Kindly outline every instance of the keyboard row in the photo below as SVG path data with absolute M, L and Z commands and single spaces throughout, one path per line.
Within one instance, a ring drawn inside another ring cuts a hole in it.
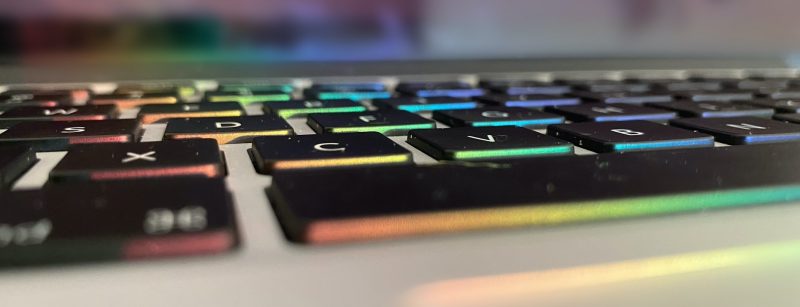
M 308 100 L 351 100 L 356 101 L 373 100 L 390 105 L 403 104 L 412 104 L 403 100 L 420 100 L 442 98 L 467 98 L 483 103 L 499 105 L 537 107 L 575 104 L 579 101 L 607 103 L 654 103 L 686 100 L 695 101 L 722 101 L 781 100 L 800 98 L 800 78 L 709 78 L 695 77 L 687 79 L 570 80 L 556 80 L 548 82 L 533 80 L 483 80 L 476 85 L 457 81 L 431 82 L 402 82 L 392 87 L 380 82 L 316 84 L 303 88 L 290 84 L 260 83 L 256 82 L 221 83 L 209 90 L 202 90 L 189 83 L 148 83 L 120 84 L 110 93 L 96 93 L 88 87 L 41 86 L 13 87 L 0 94 L 0 109 L 22 106 L 39 106 L 43 107 L 70 106 L 86 104 L 100 106 L 115 105 L 122 109 L 126 109 L 155 104 L 174 104 L 199 101 L 212 103 L 235 102 L 243 105 L 268 102 L 286 102 L 299 99 Z M 434 110 L 429 107 L 417 105 L 404 107 L 408 110 Z

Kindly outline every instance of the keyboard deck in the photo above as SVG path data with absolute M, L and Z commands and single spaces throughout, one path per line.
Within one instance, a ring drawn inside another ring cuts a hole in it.
M 800 200 L 800 178 L 793 173 L 800 131 L 795 98 L 800 98 L 800 78 L 795 71 L 661 71 L 657 73 L 611 72 L 482 76 L 413 76 L 349 79 L 153 81 L 94 84 L 10 84 L 0 96 L 0 149 L 0 213 L 0 257 L 6 267 L 215 254 L 234 250 L 241 244 L 241 226 L 254 216 L 243 217 L 240 210 L 263 210 L 279 224 L 285 239 L 296 244 L 326 244 L 524 226 L 542 226 L 688 212 Z

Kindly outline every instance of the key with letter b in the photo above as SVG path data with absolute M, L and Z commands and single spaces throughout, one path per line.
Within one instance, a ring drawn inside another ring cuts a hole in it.
M 581 147 L 597 152 L 617 152 L 647 150 L 706 147 L 712 147 L 714 143 L 713 137 L 704 134 L 667 126 L 647 121 L 623 121 L 621 122 L 593 122 L 555 125 L 548 126 L 548 135 L 567 140 Z

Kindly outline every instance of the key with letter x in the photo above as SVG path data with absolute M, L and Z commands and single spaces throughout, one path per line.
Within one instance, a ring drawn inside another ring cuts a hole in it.
M 464 160 L 510 158 L 528 157 L 561 154 L 569 154 L 573 152 L 573 146 L 569 143 L 525 128 L 509 126 L 511 127 L 485 127 L 477 128 L 469 127 L 442 129 L 414 130 L 409 133 L 407 142 L 429 155 L 439 160 Z
M 53 181 L 75 180 L 113 180 L 158 177 L 190 176 L 213 177 L 222 177 L 225 173 L 219 148 L 215 140 L 205 139 L 191 139 L 154 142 L 119 144 L 97 144 L 72 146 L 67 154 L 53 170 L 49 176 Z

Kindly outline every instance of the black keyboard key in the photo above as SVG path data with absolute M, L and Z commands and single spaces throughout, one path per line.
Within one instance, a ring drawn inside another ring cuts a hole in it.
M 63 150 L 71 144 L 102 143 L 121 143 L 134 142 L 141 133 L 140 124 L 134 119 L 117 119 L 115 120 L 93 121 L 37 121 L 21 122 L 13 126 L 6 131 L 0 134 L 0 142 L 25 142 L 34 146 L 36 150 L 44 151 L 55 150 Z
M 480 109 L 436 111 L 433 114 L 433 118 L 438 121 L 452 127 L 461 127 L 465 126 L 470 127 L 507 126 L 542 127 L 547 125 L 563 123 L 565 117 L 553 114 L 519 107 L 488 107 Z
M 702 91 L 718 91 L 722 90 L 726 88 L 726 84 L 722 82 L 716 81 L 703 81 L 681 80 L 679 81 L 674 81 L 658 82 L 654 84 L 654 88 L 658 89 L 662 89 L 671 92 L 679 92 Z
M 676 117 L 676 113 L 659 109 L 629 104 L 585 104 L 583 105 L 556 107 L 546 109 L 547 111 L 565 116 L 568 120 L 576 122 L 587 121 L 603 122 L 612 121 L 644 120 L 664 122 L 668 120 Z
M 526 226 L 548 226 L 692 212 L 704 212 L 708 210 L 800 201 L 800 178 L 795 170 L 800 169 L 800 143 L 783 143 L 758 146 L 737 146 L 671 151 L 638 152 L 621 155 L 561 156 L 538 159 L 524 159 L 487 163 L 461 163 L 391 168 L 322 170 L 305 172 L 276 172 L 267 192 L 288 238 L 293 241 L 320 244 L 492 229 L 512 228 Z M 345 189 L 331 183 L 347 178 L 348 184 L 359 189 Z
M 577 145 L 595 152 L 620 152 L 688 148 L 711 147 L 715 144 L 712 136 L 647 121 L 622 121 L 620 122 L 596 122 L 554 125 L 548 126 L 547 134 L 553 136 L 567 140 Z
M 777 120 L 793 123 L 798 124 L 800 124 L 800 113 L 785 113 L 781 114 L 776 114 L 773 118 Z
M 791 89 L 773 90 L 769 89 L 765 90 L 761 90 L 758 92 L 762 95 L 765 95 L 770 98 L 780 100 L 785 100 L 800 99 L 800 89 L 796 88 L 789 88 Z
M 537 94 L 531 95 L 495 95 L 489 95 L 477 97 L 478 101 L 486 104 L 498 106 L 513 107 L 542 108 L 552 106 L 577 105 L 581 103 L 581 98 L 552 95 L 541 95 Z
M 737 82 L 737 88 L 744 90 L 775 90 L 784 89 L 790 87 L 790 83 L 791 79 L 781 78 L 752 78 Z
M 220 91 L 238 91 L 242 89 L 246 89 L 252 91 L 279 92 L 290 94 L 296 90 L 292 84 L 284 83 L 259 82 L 257 81 L 253 82 L 245 81 L 232 82 L 228 81 L 224 81 L 219 83 L 217 90 Z
M 731 118 L 693 118 L 677 119 L 670 122 L 670 124 L 675 126 L 694 130 L 709 134 L 714 135 L 718 142 L 737 145 L 743 144 L 767 143 L 800 140 L 800 125 L 791 124 L 757 117 L 733 117 Z
M 16 107 L 8 110 L 0 114 L 0 120 L 11 121 L 34 120 L 69 121 L 90 120 L 105 120 L 115 118 L 118 114 L 118 109 L 114 106 L 67 106 L 63 107 Z
M 482 81 L 480 86 L 487 88 L 493 92 L 508 95 L 529 95 L 533 94 L 550 95 L 560 95 L 565 94 L 571 91 L 571 86 L 565 85 L 558 85 L 546 82 L 527 80 L 494 81 L 493 81 Z
M 181 83 L 179 84 L 167 82 L 147 82 L 143 83 L 127 83 L 119 84 L 113 93 L 120 94 L 156 96 L 173 96 L 178 98 L 181 100 L 185 100 L 195 96 L 198 94 L 198 90 L 192 83 Z
M 191 139 L 189 140 L 171 140 L 167 141 L 120 144 L 91 144 L 77 145 L 70 147 L 68 153 L 56 166 L 50 174 L 50 179 L 56 181 L 79 180 L 119 180 L 145 178 L 159 178 L 180 176 L 221 177 L 225 175 L 225 171 L 219 147 L 214 140 L 204 139 Z
M 371 104 L 380 109 L 393 109 L 414 112 L 445 110 L 470 109 L 478 107 L 480 105 L 473 99 L 469 98 L 447 97 L 435 97 L 431 98 L 413 97 L 398 97 L 400 98 L 379 99 L 373 100 Z
M 7 97 L 15 95 L 33 95 L 40 98 L 47 97 L 61 97 L 55 99 L 59 104 L 70 105 L 77 103 L 82 103 L 87 101 L 91 96 L 93 92 L 89 89 L 84 87 L 54 86 L 52 87 L 46 86 L 38 88 L 13 88 L 1 93 Z
M 61 105 L 68 105 L 72 104 L 72 97 L 67 93 L 50 93 L 42 94 L 23 92 L 6 92 L 4 93 L 0 93 L 0 110 L 3 110 L 20 106 L 30 106 L 53 107 Z
M 401 83 L 397 85 L 396 90 L 397 92 L 414 96 L 427 98 L 432 97 L 471 97 L 485 95 L 485 90 L 481 88 L 476 88 L 469 84 L 461 82 L 423 82 L 421 83 Z
M 205 101 L 213 103 L 222 102 L 237 102 L 243 105 L 248 105 L 254 103 L 284 101 L 288 101 L 292 99 L 292 94 L 281 91 L 257 91 L 246 88 L 240 88 L 235 90 L 226 90 L 207 92 L 205 94 Z
M 272 116 L 244 116 L 235 118 L 227 117 L 185 118 L 176 118 L 168 120 L 164 135 L 165 139 L 178 139 L 207 138 L 214 139 L 220 144 L 250 142 L 254 136 L 264 136 L 289 135 L 294 132 L 287 122 L 280 118 Z
M 570 154 L 574 151 L 572 144 L 522 127 L 461 127 L 461 128 L 414 130 L 409 133 L 407 142 L 437 160 L 476 160 L 518 158 L 563 154 Z
M 8 144 L 4 145 L 0 143 L 0 190 L 11 185 L 17 178 L 34 164 L 37 160 L 35 152 L 31 147 L 22 144 L 18 145 Z
M 743 101 L 754 99 L 754 93 L 749 91 L 727 90 L 729 91 L 709 92 L 694 92 L 676 93 L 677 100 L 690 100 L 698 102 L 720 102 Z
M 411 154 L 396 143 L 381 134 L 373 132 L 358 133 L 327 134 L 317 135 L 300 135 L 284 137 L 258 137 L 253 140 L 252 152 L 256 164 L 260 172 L 267 173 L 283 169 L 305 169 L 329 167 L 341 167 L 398 164 L 406 164 L 412 162 Z
M 147 105 L 152 105 L 175 104 L 179 102 L 178 96 L 162 94 L 147 94 L 137 93 L 118 94 L 107 94 L 95 95 L 87 104 L 94 105 L 114 105 L 121 109 L 128 109 L 135 108 Z
M 283 118 L 292 118 L 305 116 L 309 114 L 324 113 L 364 112 L 368 109 L 363 105 L 352 100 L 315 100 L 297 101 L 297 100 L 286 102 L 265 104 L 263 108 L 264 113 L 273 114 Z
M 386 110 L 382 111 L 375 111 L 355 113 L 321 114 L 313 114 L 308 116 L 307 124 L 317 133 L 336 133 L 359 132 L 379 132 L 386 135 L 405 135 L 409 130 L 418 129 L 430 129 L 435 128 L 435 122 L 410 112 L 395 110 Z
M 383 83 L 373 83 L 343 83 L 321 84 L 315 84 L 304 91 L 305 98 L 310 99 L 330 100 L 333 99 L 347 99 L 357 101 L 365 100 L 390 98 L 393 94 L 388 91 Z
M 679 115 L 685 117 L 728 117 L 751 116 L 769 117 L 773 115 L 775 111 L 770 108 L 755 106 L 742 103 L 720 102 L 702 102 L 680 101 L 669 103 L 649 104 L 649 106 L 678 112 Z
M 610 92 L 646 92 L 651 90 L 651 85 L 647 83 L 643 83 L 626 81 L 600 80 L 582 84 L 573 85 L 574 90 L 593 92 L 601 93 Z
M 800 112 L 800 100 L 790 99 L 757 99 L 750 101 L 742 101 L 741 103 L 749 104 L 754 106 L 761 107 L 770 108 L 774 109 L 778 113 L 796 113 Z
M 236 117 L 246 115 L 239 103 L 233 102 L 220 102 L 218 103 L 190 103 L 166 105 L 148 105 L 142 106 L 138 114 L 139 119 L 142 123 L 147 124 L 166 121 L 171 118 L 187 118 L 210 117 Z
M 589 102 L 598 102 L 611 104 L 616 103 L 639 104 L 650 103 L 669 102 L 674 100 L 673 94 L 661 92 L 576 92 L 572 94 Z
M 151 181 L 129 181 L 94 183 L 72 183 L 46 186 L 43 192 L 10 192 L 0 197 L 0 266 L 6 267 L 30 265 L 95 261 L 128 260 L 173 256 L 184 256 L 221 253 L 235 248 L 238 242 L 231 199 L 222 180 L 190 179 Z

